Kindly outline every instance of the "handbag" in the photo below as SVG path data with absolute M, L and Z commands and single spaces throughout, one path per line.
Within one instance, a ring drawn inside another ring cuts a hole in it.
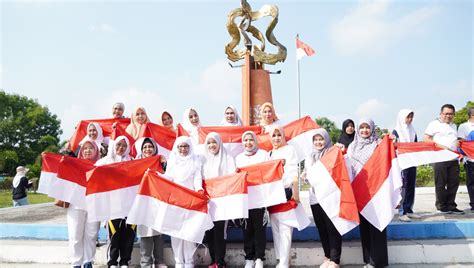
M 57 199 L 55 199 L 54 204 L 56 206 L 63 208 L 68 208 L 70 204 L 67 202 Z

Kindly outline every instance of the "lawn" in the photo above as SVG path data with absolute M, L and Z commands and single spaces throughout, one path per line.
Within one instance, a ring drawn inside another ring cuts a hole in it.
M 28 199 L 30 204 L 36 204 L 41 203 L 52 202 L 55 200 L 43 194 L 28 192 Z M 0 191 L 0 208 L 9 207 L 13 206 L 12 205 L 12 201 L 11 197 L 12 197 L 11 191 Z

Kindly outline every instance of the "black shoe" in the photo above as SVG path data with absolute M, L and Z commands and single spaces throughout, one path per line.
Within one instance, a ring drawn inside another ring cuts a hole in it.
M 457 215 L 464 215 L 465 213 L 465 212 L 456 208 L 455 208 L 451 210 L 451 213 Z
M 452 214 L 453 213 L 452 210 L 442 209 L 437 210 L 441 213 L 446 214 Z

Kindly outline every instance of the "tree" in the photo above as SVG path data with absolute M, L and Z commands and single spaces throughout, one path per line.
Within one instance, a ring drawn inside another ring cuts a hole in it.
M 60 128 L 60 121 L 57 116 L 50 113 L 47 107 L 42 106 L 35 100 L 15 94 L 8 94 L 1 88 L 0 96 L 0 173 L 6 173 L 14 176 L 16 166 L 21 165 L 28 165 L 39 164 L 40 158 L 40 154 L 47 149 L 51 151 L 57 150 L 59 141 L 59 137 L 62 132 Z
M 467 121 L 469 119 L 468 116 L 467 111 L 468 113 L 468 109 L 474 107 L 474 102 L 472 101 L 468 101 L 466 105 L 461 109 L 456 111 L 456 113 L 454 117 L 453 122 L 458 126 L 463 123 Z
M 319 117 L 315 119 L 315 120 L 318 125 L 323 128 L 328 132 L 331 139 L 333 143 L 337 143 L 336 142 L 341 134 L 341 130 L 337 128 L 335 123 L 326 117 Z

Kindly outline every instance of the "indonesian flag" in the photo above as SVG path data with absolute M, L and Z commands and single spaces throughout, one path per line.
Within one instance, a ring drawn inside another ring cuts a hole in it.
M 110 140 L 111 140 L 115 141 L 116 138 L 120 136 L 125 136 L 129 140 L 130 148 L 130 154 L 133 158 L 134 157 L 137 155 L 136 149 L 134 145 L 136 141 L 131 135 L 126 132 L 125 127 L 124 129 L 121 125 L 117 124 L 115 128 L 113 128 L 113 129 L 110 136 Z M 112 143 L 108 145 L 110 146 L 114 146 Z M 113 147 L 108 150 L 112 150 L 114 149 Z
M 146 170 L 150 169 L 154 171 L 162 172 L 160 162 L 160 156 L 156 156 L 147 158 L 116 163 L 97 167 L 87 173 L 87 181 L 86 200 L 88 215 L 88 221 L 102 221 L 119 218 L 123 218 L 127 216 L 138 190 L 142 177 Z
M 311 56 L 315 54 L 315 51 L 309 46 L 303 42 L 298 39 L 300 38 L 297 38 L 296 41 L 296 45 L 297 49 L 296 51 L 297 59 L 300 60 L 304 57 L 307 56 Z
M 121 126 L 125 129 L 130 123 L 130 118 L 111 118 L 109 119 L 102 119 L 84 120 L 80 121 L 77 125 L 74 133 L 70 140 L 71 147 L 72 151 L 76 151 L 80 141 L 87 135 L 87 127 L 89 123 L 99 123 L 103 131 L 103 137 L 109 137 L 113 130 L 112 125 L 117 122 L 117 125 Z
M 85 196 L 86 190 L 86 172 L 87 172 L 94 168 L 94 162 L 89 160 L 74 158 L 75 157 L 64 156 L 60 161 L 57 173 L 57 178 L 51 185 L 50 196 L 63 201 L 70 203 L 79 209 L 86 210 Z
M 257 164 L 241 167 L 239 172 L 247 172 L 247 178 L 249 201 L 248 208 L 251 209 L 267 207 L 287 202 L 282 178 L 283 174 L 283 160 L 273 160 Z
M 176 139 L 176 133 L 167 128 L 163 126 L 152 123 L 147 123 L 140 133 L 139 137 L 149 137 L 153 138 L 156 142 L 158 146 L 158 150 L 159 154 L 164 156 L 168 159 L 174 143 Z
M 176 127 L 177 128 L 176 137 L 185 136 L 190 136 L 190 134 L 186 131 L 182 125 L 178 123 Z
M 433 163 L 446 161 L 453 160 L 459 157 L 457 153 L 450 150 L 437 147 L 434 142 L 401 142 L 397 144 L 398 162 L 401 170 L 411 167 Z
M 460 147 L 463 151 L 470 159 L 474 159 L 474 141 L 460 141 Z
M 277 218 L 279 222 L 292 227 L 296 228 L 300 231 L 306 228 L 311 223 L 301 203 L 298 203 L 294 200 L 290 200 L 285 203 L 269 207 L 268 210 L 272 217 L 273 218 Z
M 321 159 L 308 168 L 306 177 L 313 188 L 317 200 L 340 234 L 343 235 L 351 230 L 359 224 L 359 217 L 356 202 L 349 177 L 345 161 L 341 151 L 336 147 L 332 147 L 325 153 Z
M 62 155 L 47 152 L 42 154 L 42 162 L 40 178 L 39 184 L 37 192 L 45 194 L 50 195 L 51 188 L 51 184 L 57 179 L 57 174 L 59 165 Z
M 203 181 L 203 186 L 210 199 L 209 204 L 209 213 L 213 221 L 230 220 L 242 218 L 248 218 L 248 195 L 246 178 L 247 174 L 242 172 L 227 176 L 223 176 L 215 178 L 207 179 Z
M 217 127 L 201 127 L 198 129 L 199 139 L 199 143 L 200 145 L 204 144 L 206 136 L 211 132 L 215 132 L 220 135 L 223 143 L 223 146 L 229 154 L 235 157 L 244 151 L 242 143 L 242 134 L 247 131 L 252 131 L 256 133 L 256 134 L 260 134 L 262 127 L 258 126 L 219 126 Z
M 356 199 L 359 212 L 374 226 L 381 231 L 389 224 L 393 216 L 393 210 L 399 203 L 401 199 L 401 190 L 402 185 L 401 172 L 397 159 L 394 146 L 391 140 L 386 136 L 378 146 L 361 171 L 357 174 L 352 183 L 353 192 Z
M 206 196 L 179 185 L 165 178 L 154 172 L 145 172 L 138 193 L 136 196 L 127 219 L 127 223 L 144 225 L 161 233 L 185 240 L 197 243 L 202 243 L 205 232 L 213 227 L 213 223 L 208 212 L 208 200 Z
M 309 148 L 313 147 L 312 142 L 312 138 L 315 129 L 319 128 L 319 125 L 313 120 L 308 116 L 304 117 L 296 120 L 284 126 L 283 127 L 285 134 L 285 138 L 288 144 L 292 145 L 297 153 L 297 157 L 299 162 L 303 160 L 308 157 L 311 151 Z M 268 133 L 262 133 L 257 135 L 259 147 L 268 151 L 272 150 L 272 145 Z

